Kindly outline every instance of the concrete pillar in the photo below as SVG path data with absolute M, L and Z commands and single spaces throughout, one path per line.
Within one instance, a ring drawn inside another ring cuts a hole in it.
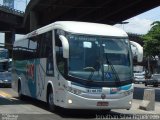
M 155 110 L 155 90 L 153 89 L 145 89 L 144 92 L 143 100 L 140 106 L 138 107 L 141 109 L 149 111 L 154 110 Z
M 10 31 L 12 32 L 6 32 L 5 34 L 5 38 L 4 45 L 5 43 L 5 48 L 10 49 L 12 49 L 12 46 L 15 40 L 15 31 Z
M 13 56 L 12 55 L 13 44 L 15 40 L 15 31 L 13 30 L 9 32 L 6 32 L 5 34 L 4 47 L 9 50 L 9 57 Z
M 30 13 L 30 32 L 35 30 L 38 29 L 39 26 L 38 23 L 39 18 L 36 12 L 32 11 Z

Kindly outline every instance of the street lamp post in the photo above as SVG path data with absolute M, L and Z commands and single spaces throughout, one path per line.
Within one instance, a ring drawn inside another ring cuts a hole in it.
M 123 31 L 124 29 L 124 24 L 128 24 L 130 22 L 124 21 L 120 23 L 122 25 Z

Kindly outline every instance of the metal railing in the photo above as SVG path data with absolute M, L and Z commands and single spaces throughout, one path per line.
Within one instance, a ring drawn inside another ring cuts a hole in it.
M 8 13 L 14 14 L 20 16 L 24 16 L 24 12 L 19 10 L 14 9 L 7 6 L 1 5 L 0 3 L 0 10 Z

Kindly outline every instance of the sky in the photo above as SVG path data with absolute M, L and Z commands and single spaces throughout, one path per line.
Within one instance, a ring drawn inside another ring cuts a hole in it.
M 160 6 L 158 7 L 143 13 L 139 15 L 134 17 L 124 21 L 130 22 L 127 24 L 123 24 L 125 25 L 120 24 L 116 24 L 115 26 L 123 29 L 127 32 L 138 34 L 145 34 L 149 31 L 151 27 L 151 23 L 153 23 L 155 21 L 160 21 Z M 14 5 L 15 9 L 23 11 L 25 11 L 26 3 L 27 1 L 27 3 L 31 0 L 15 0 L 15 1 Z M 2 33 L 0 33 L 0 43 L 4 42 L 4 34 Z M 0 0 L 0 4 L 3 4 L 3 0 Z M 16 34 L 16 38 L 18 38 L 21 36 L 17 35 Z
M 127 32 L 139 34 L 145 34 L 150 30 L 151 26 L 151 24 L 155 21 L 160 21 L 160 6 L 158 7 L 157 7 L 153 9 L 143 13 L 127 20 L 124 20 L 130 23 L 122 25 L 118 24 L 114 26 L 124 29 Z

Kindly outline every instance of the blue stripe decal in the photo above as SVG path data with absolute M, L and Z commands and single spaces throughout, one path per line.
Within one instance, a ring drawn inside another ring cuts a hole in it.
M 29 89 L 29 91 L 32 97 L 36 98 L 36 63 L 35 65 L 36 61 L 37 60 L 25 60 L 21 61 L 14 61 L 15 69 L 15 71 L 19 77 L 20 76 L 23 74 L 24 75 L 26 80 L 27 80 L 27 84 Z
M 121 86 L 121 88 L 119 89 L 124 90 L 129 90 L 132 86 L 132 84 L 128 84 L 130 85 Z
M 121 91 L 122 90 L 126 91 L 130 89 L 132 86 L 132 84 L 128 84 L 130 85 L 120 86 L 122 87 L 116 87 L 110 88 L 110 94 L 115 94 Z M 117 90 L 112 90 L 115 89 Z

